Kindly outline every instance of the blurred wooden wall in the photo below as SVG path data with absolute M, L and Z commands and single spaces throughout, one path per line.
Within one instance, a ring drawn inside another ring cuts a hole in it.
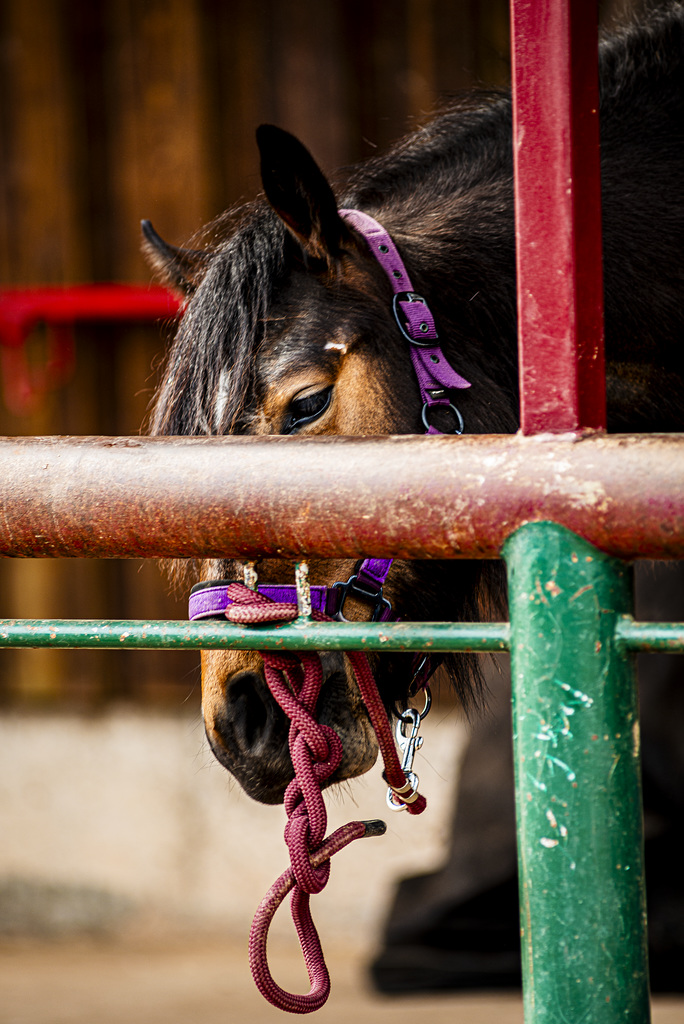
M 326 170 L 360 159 L 404 132 L 411 119 L 424 119 L 440 97 L 479 82 L 502 85 L 508 77 L 507 0 L 263 0 L 2 0 L 0 7 L 0 279 L 6 283 L 107 279 L 148 280 L 139 254 L 138 222 L 148 216 L 163 234 L 178 243 L 188 239 L 206 220 L 259 190 L 254 130 L 262 120 L 277 123 L 300 135 Z
M 182 245 L 210 218 L 259 191 L 254 130 L 260 122 L 274 122 L 298 134 L 328 172 L 372 154 L 425 118 L 447 96 L 476 85 L 499 86 L 508 82 L 508 0 L 225 0 L 0 0 L 0 287 L 99 280 L 149 281 L 139 250 L 139 220 L 147 216 L 168 240 Z M 154 382 L 153 364 L 162 344 L 159 330 L 79 330 L 75 377 L 30 416 L 18 417 L 0 409 L 0 433 L 128 434 L 138 432 Z M 172 699 L 197 692 L 196 657 L 165 653 L 51 652 L 0 652 L 0 700 L 96 704 L 108 699 Z M 153 564 L 35 561 L 0 565 L 0 616 L 183 617 L 185 604 L 171 602 Z

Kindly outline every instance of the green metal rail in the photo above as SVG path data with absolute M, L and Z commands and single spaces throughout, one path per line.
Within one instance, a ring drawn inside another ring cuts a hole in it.
M 633 596 L 630 566 L 608 556 L 558 525 L 547 523 L 525 526 L 510 537 L 504 549 L 509 577 L 514 750 L 525 1021 L 534 1022 L 582 1021 L 645 1024 L 649 1019 L 649 1002 L 638 709 L 633 658 L 629 651 L 629 618 Z
M 0 620 L 0 647 L 20 647 L 176 649 L 302 650 L 315 651 L 332 650 L 432 652 L 470 651 L 485 652 L 508 650 L 508 623 L 394 623 L 380 624 L 361 622 L 315 623 L 308 619 L 278 626 L 242 626 L 214 619 L 196 622 L 180 621 L 151 622 L 118 620 Z
M 309 650 L 317 651 L 336 650 L 414 652 L 502 652 L 510 649 L 510 627 L 508 623 L 485 623 L 407 622 L 381 624 L 361 622 L 317 623 L 306 621 L 274 626 L 242 626 L 216 620 L 194 622 L 184 621 L 108 620 L 0 619 L 0 648 L 170 649 Z M 619 650 L 684 654 L 684 623 L 635 622 L 629 614 L 616 619 L 614 639 Z

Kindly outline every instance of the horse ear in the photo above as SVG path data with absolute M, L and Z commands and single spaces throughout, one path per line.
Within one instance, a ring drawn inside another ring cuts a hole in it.
M 257 130 L 256 135 L 261 157 L 261 177 L 267 199 L 278 215 L 300 243 L 307 254 L 316 258 L 339 255 L 343 241 L 349 232 L 339 214 L 332 188 L 309 152 L 297 138 L 288 132 L 273 125 L 263 124 Z
M 192 294 L 202 277 L 210 256 L 209 252 L 175 247 L 164 241 L 155 230 L 149 220 L 142 220 L 141 227 L 143 238 L 143 252 L 151 268 L 160 275 L 164 283 L 186 295 Z

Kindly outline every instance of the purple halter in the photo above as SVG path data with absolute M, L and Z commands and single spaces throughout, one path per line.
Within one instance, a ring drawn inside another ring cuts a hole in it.
M 391 604 L 383 595 L 383 588 L 393 559 L 365 559 L 357 565 L 355 573 L 344 583 L 338 581 L 331 586 L 311 585 L 310 590 L 312 608 L 334 618 L 342 619 L 344 606 L 347 597 L 352 594 L 373 605 L 371 621 L 387 621 L 393 618 Z M 221 616 L 231 602 L 227 595 L 227 589 L 231 581 L 221 580 L 209 580 L 195 585 L 191 591 L 189 602 L 189 618 L 193 620 Z M 298 603 L 295 584 L 259 584 L 257 588 L 260 593 L 279 603 Z
M 463 420 L 459 410 L 452 404 L 447 391 L 467 388 L 471 385 L 452 369 L 441 350 L 433 316 L 426 300 L 414 290 L 406 268 L 391 237 L 375 219 L 359 210 L 341 209 L 339 214 L 362 235 L 387 276 L 393 290 L 393 315 L 402 334 L 410 344 L 409 349 L 422 400 L 422 418 L 428 435 L 442 433 L 428 421 L 429 410 L 436 406 L 449 408 L 459 424 L 454 433 L 463 433 Z M 371 621 L 387 621 L 394 618 L 390 603 L 382 594 L 393 560 L 368 558 L 358 562 L 353 575 L 344 583 L 338 581 L 331 586 L 310 586 L 312 607 L 334 618 L 342 619 L 345 600 L 351 594 L 372 605 Z M 231 602 L 227 595 L 228 580 L 209 580 L 193 586 L 189 601 L 189 619 L 194 620 L 222 615 Z M 258 592 L 278 602 L 297 603 L 296 585 L 258 584 Z M 414 678 L 414 685 L 423 686 L 436 666 L 436 660 L 422 657 Z

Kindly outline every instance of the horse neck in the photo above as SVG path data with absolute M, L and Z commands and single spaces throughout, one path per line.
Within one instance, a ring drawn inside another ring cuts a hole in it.
M 354 181 L 344 203 L 370 212 L 389 232 L 403 255 L 415 288 L 426 296 L 435 316 L 444 352 L 460 374 L 487 382 L 490 394 L 497 393 L 494 429 L 517 429 L 517 361 L 514 221 L 510 109 L 508 97 L 500 97 L 495 102 L 475 110 L 452 109 L 378 160 L 369 162 Z
M 403 253 L 414 287 L 427 298 L 435 318 L 442 348 L 453 368 L 472 382 L 477 391 L 486 390 L 486 402 L 480 404 L 474 418 L 471 412 L 469 430 L 489 432 L 515 431 L 518 426 L 518 373 L 513 200 L 511 183 L 501 182 L 492 187 L 487 197 L 467 192 L 452 197 L 434 208 L 432 218 L 419 219 L 414 212 L 410 219 L 402 220 L 401 210 L 386 210 L 386 225 Z

